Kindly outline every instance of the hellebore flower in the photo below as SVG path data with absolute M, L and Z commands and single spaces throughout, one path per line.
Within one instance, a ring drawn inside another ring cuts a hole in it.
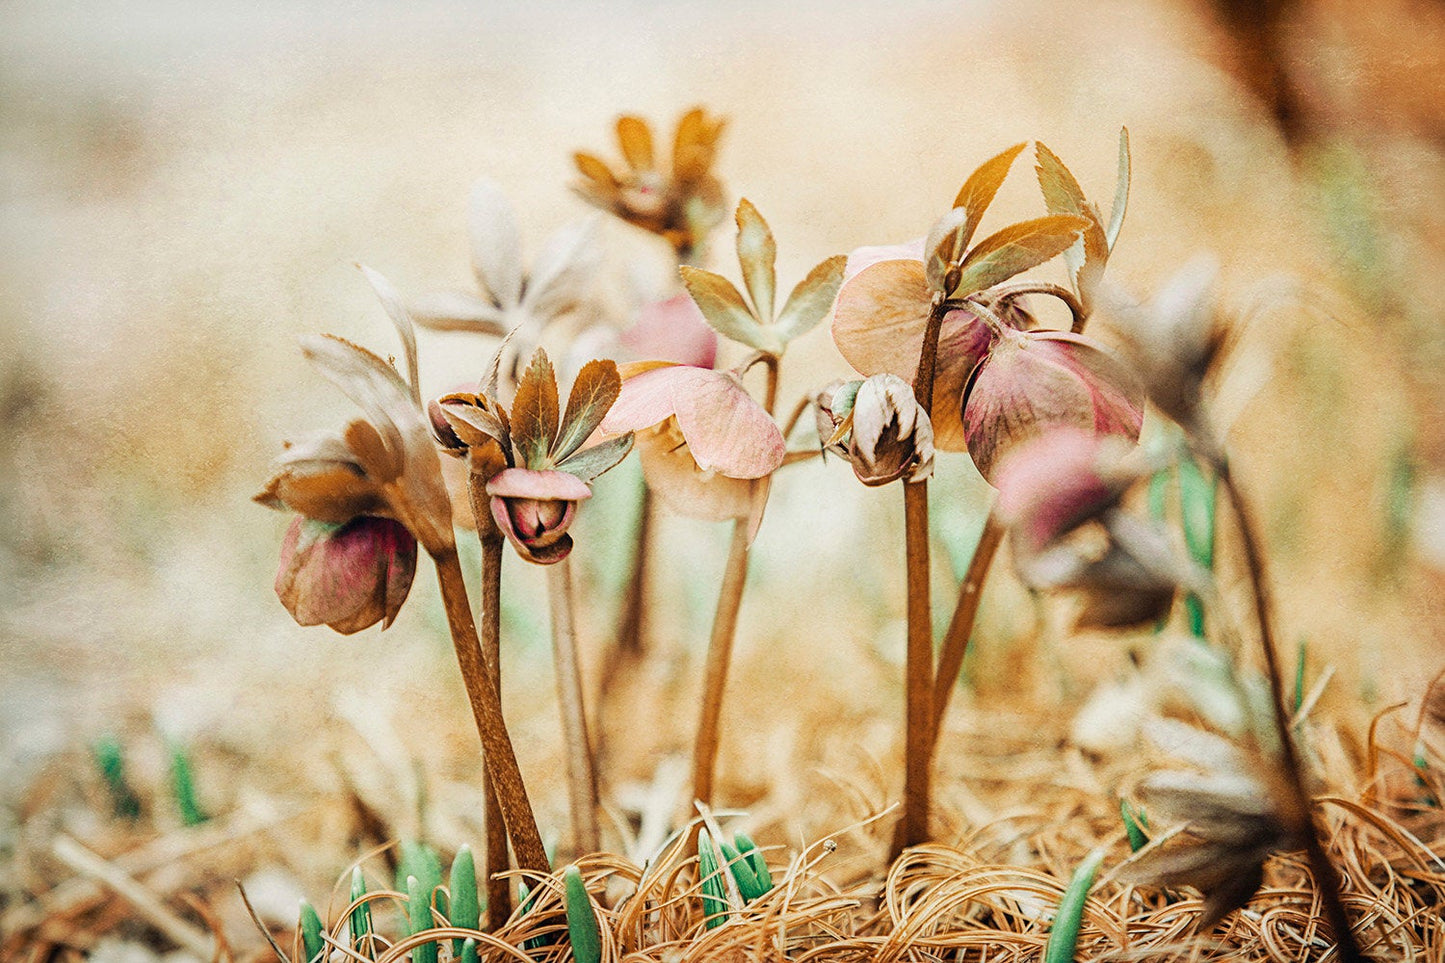
M 303 354 L 362 409 L 365 418 L 352 421 L 342 433 L 318 433 L 285 448 L 274 473 L 254 500 L 268 507 L 299 513 L 288 533 L 276 582 L 277 595 L 301 624 L 327 624 L 347 634 L 379 622 L 390 624 L 407 593 L 415 567 L 417 541 L 433 554 L 452 549 L 451 505 L 440 475 L 440 463 L 415 385 L 415 345 L 411 322 L 393 288 L 380 276 L 363 268 L 402 337 L 410 381 L 377 356 L 349 342 L 326 335 L 303 338 Z
M 403 526 L 388 518 L 362 514 L 341 525 L 299 516 L 293 520 L 283 540 L 280 565 L 275 582 L 276 593 L 298 624 L 305 626 L 323 624 L 342 634 L 351 634 L 381 622 L 384 629 L 392 623 L 409 593 L 417 563 L 417 542 Z
M 499 472 L 486 485 L 494 521 L 521 556 L 539 564 L 548 564 L 565 558 L 572 548 L 573 541 L 567 530 L 574 519 L 579 501 L 591 497 L 591 490 L 581 479 L 565 471 L 551 470 L 540 471 L 511 468 Z
M 619 341 L 635 358 L 659 360 L 708 369 L 714 367 L 718 344 L 718 336 L 690 296 L 679 294 L 664 300 L 642 304 L 635 324 L 621 334 Z
M 434 330 L 475 332 L 502 337 L 511 333 L 505 370 L 514 375 L 518 359 L 528 355 L 545 328 L 564 317 L 582 309 L 601 262 L 597 215 L 561 227 L 546 240 L 528 274 L 522 265 L 520 232 L 514 208 L 496 184 L 483 179 L 473 186 L 469 202 L 468 221 L 472 269 L 483 295 L 449 291 L 433 292 L 411 299 L 406 306 L 418 325 Z
M 693 108 L 679 119 L 674 139 L 669 170 L 658 165 L 651 129 L 644 119 L 625 115 L 617 120 L 616 131 L 626 167 L 616 170 L 595 155 L 579 151 L 573 156 L 582 178 L 573 188 L 587 202 L 634 225 L 665 238 L 682 260 L 689 259 L 724 215 L 721 184 L 711 172 L 717 143 L 726 121 L 711 117 L 701 108 Z
M 873 375 L 860 382 L 839 383 L 819 393 L 815 400 L 820 437 L 826 450 L 841 454 L 849 459 L 859 480 L 869 486 L 880 486 L 895 480 L 920 481 L 932 474 L 934 447 L 930 419 L 918 404 L 912 386 L 896 375 Z
M 631 449 L 634 437 L 630 434 L 583 448 L 617 398 L 622 382 L 614 361 L 592 361 L 583 366 L 574 383 L 565 411 L 561 412 L 555 374 L 545 351 L 538 347 L 519 383 L 510 414 L 488 394 L 454 393 L 435 401 L 433 420 L 442 419 L 435 431 L 446 449 L 470 459 L 472 472 L 484 479 L 493 521 L 522 557 L 538 564 L 553 564 L 568 556 L 574 542 L 566 532 L 576 514 L 577 503 L 592 495 L 587 483 L 619 463 Z
M 765 481 L 782 463 L 786 451 L 782 433 L 770 415 L 747 393 L 736 374 L 662 362 L 647 362 L 624 366 L 622 391 L 600 426 L 605 435 L 634 431 L 645 477 L 666 504 L 681 514 L 713 521 L 741 517 L 760 510 L 757 504 L 765 492 Z

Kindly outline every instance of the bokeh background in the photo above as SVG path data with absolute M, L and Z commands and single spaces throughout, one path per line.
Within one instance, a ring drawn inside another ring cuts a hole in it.
M 348 404 L 304 366 L 296 337 L 325 330 L 394 354 L 393 332 L 352 262 L 363 260 L 409 292 L 470 285 L 463 203 L 474 178 L 491 177 L 517 202 L 529 248 L 586 208 L 569 190 L 575 148 L 615 157 L 614 117 L 638 112 L 662 130 L 697 103 L 729 117 L 718 167 L 731 199 L 747 195 L 775 228 L 783 286 L 827 255 L 923 235 L 976 164 L 1021 139 L 1046 141 L 1095 197 L 1111 196 L 1119 127 L 1132 133 L 1135 189 L 1110 279 L 1147 296 L 1197 251 L 1214 252 L 1240 339 L 1221 389 L 1241 473 L 1265 516 L 1286 643 L 1307 642 L 1312 672 L 1335 671 L 1326 699 L 1359 739 L 1373 714 L 1417 695 L 1445 653 L 1445 6 L 1431 0 L 1230 2 L 717 2 L 129 3 L 9 0 L 0 7 L 0 720 L 0 911 L 12 912 L 72 873 L 47 848 L 59 831 L 113 854 L 178 826 L 165 786 L 173 747 L 190 753 L 202 802 L 215 817 L 265 824 L 148 880 L 162 892 L 242 877 L 283 908 L 292 892 L 321 890 L 366 847 L 354 819 L 358 799 L 394 834 L 426 835 L 445 847 L 480 837 L 474 740 L 431 575 L 424 568 L 398 624 L 349 638 L 293 625 L 270 589 L 284 518 L 250 503 L 283 439 L 342 419 Z M 779 844 L 815 838 L 890 802 L 896 792 L 904 576 L 897 491 L 863 491 L 843 465 L 807 464 L 780 475 L 756 551 L 726 718 L 720 796 Z M 987 727 L 1001 755 L 1067 746 L 1068 720 L 1097 683 L 1126 676 L 1139 640 L 1074 636 L 999 566 L 941 754 L 942 797 L 968 818 L 986 818 L 999 780 L 960 762 Z M 660 530 L 649 661 L 602 714 L 607 795 L 618 811 L 682 788 L 702 655 L 727 528 L 669 518 Z M 544 825 L 565 830 L 543 580 L 509 557 L 505 605 L 507 708 Z M 593 681 L 613 623 L 638 477 L 633 464 L 605 479 L 581 520 L 582 637 Z M 933 492 L 941 621 L 989 494 L 964 459 L 944 458 Z M 115 736 L 147 810 L 142 829 L 112 826 L 89 747 Z M 436 394 L 480 373 L 491 347 L 459 335 L 422 335 L 423 385 Z M 787 358 L 781 406 L 847 370 L 822 327 Z M 607 229 L 619 291 L 638 263 L 656 274 L 667 253 L 618 222 Z M 1043 212 L 1027 161 L 1019 162 L 988 225 Z M 234 901 L 216 900 L 239 945 L 257 941 Z M 723 231 L 711 266 L 736 273 Z M 97 924 L 76 945 L 109 947 Z

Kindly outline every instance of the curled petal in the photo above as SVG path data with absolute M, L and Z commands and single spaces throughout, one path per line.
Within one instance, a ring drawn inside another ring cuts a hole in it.
M 397 521 L 365 515 L 339 526 L 297 517 L 286 533 L 275 585 L 277 595 L 298 623 L 304 626 L 324 624 L 343 634 L 351 634 L 381 622 L 384 628 L 392 623 L 409 591 L 416 568 L 417 542 Z
M 565 472 L 506 469 L 494 476 L 487 484 L 486 488 L 494 521 L 522 557 L 537 564 L 549 564 L 562 560 L 571 550 L 572 540 L 567 531 L 575 517 L 579 501 L 591 496 L 590 488 L 578 478 Z
M 591 489 L 576 476 L 560 471 L 541 471 L 513 468 L 502 471 L 488 481 L 486 488 L 487 494 L 496 497 L 542 500 L 581 501 L 591 497 Z
M 922 263 L 925 249 L 925 238 L 920 237 L 911 241 L 899 244 L 867 246 L 858 248 L 848 254 L 843 279 L 845 284 L 863 270 L 877 263 L 892 260 L 910 260 Z
M 367 476 L 354 454 L 341 437 L 331 432 L 318 432 L 289 445 L 278 460 L 275 472 L 254 500 L 268 507 L 292 511 L 313 519 L 340 525 L 361 514 L 375 514 L 383 510 L 383 495 L 375 480 Z
M 722 521 L 748 516 L 754 509 L 755 481 L 735 478 L 700 469 L 673 418 L 662 425 L 638 434 L 636 443 L 643 472 L 649 486 L 670 510 L 685 516 L 711 521 Z

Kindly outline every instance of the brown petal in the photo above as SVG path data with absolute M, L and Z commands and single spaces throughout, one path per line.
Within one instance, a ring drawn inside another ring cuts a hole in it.
M 904 260 L 886 260 L 872 264 L 843 284 L 837 296 L 832 330 L 835 343 L 845 359 L 863 375 L 890 373 L 911 379 L 915 373 L 923 337 L 931 307 L 931 295 L 924 276 L 922 261 Z
M 559 427 L 558 394 L 554 370 L 544 350 L 539 347 L 533 354 L 531 362 L 520 380 L 511 409 L 511 437 L 518 461 L 526 468 L 550 468 L 549 456 Z
M 639 435 L 637 443 L 642 469 L 649 486 L 669 509 L 681 515 L 712 521 L 720 521 L 747 516 L 753 508 L 753 484 L 752 480 L 732 478 L 715 472 L 705 472 L 699 468 L 674 421 L 661 430 L 652 430 Z
M 627 164 L 634 170 L 650 170 L 655 167 L 653 141 L 649 125 L 641 118 L 629 115 L 618 118 L 616 125 L 617 138 Z

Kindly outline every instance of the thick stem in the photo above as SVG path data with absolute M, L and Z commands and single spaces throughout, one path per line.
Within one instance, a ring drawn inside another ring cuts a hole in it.
M 958 600 L 941 647 L 933 691 L 930 758 L 936 745 L 942 722 L 971 639 L 988 573 L 996 555 L 1006 529 L 995 506 L 988 516 L 968 568 L 960 585 Z
M 497 686 L 498 666 L 482 648 L 472 616 L 459 560 L 454 546 L 432 552 L 456 655 L 482 745 L 488 775 L 497 792 L 499 804 L 519 869 L 546 876 L 550 868 L 504 719 Z
M 1234 480 L 1227 459 L 1219 458 L 1216 464 L 1217 475 L 1234 509 L 1255 605 L 1255 610 L 1271 691 L 1273 715 L 1289 799 L 1285 801 L 1291 809 L 1285 815 L 1288 824 L 1299 828 L 1304 839 L 1309 866 L 1316 883 L 1326 917 L 1335 936 L 1341 963 L 1359 963 L 1364 959 L 1354 937 L 1340 891 L 1340 878 L 1323 845 L 1318 827 L 1313 818 L 1312 805 L 1293 738 L 1284 693 L 1284 683 L 1273 633 L 1268 579 L 1257 535 L 1258 529 L 1241 491 Z
M 507 829 L 502 813 L 498 794 L 489 774 L 484 785 L 484 812 L 486 839 L 484 866 L 487 895 L 486 921 L 489 930 L 500 928 L 512 913 L 512 893 L 509 880 L 502 875 L 508 871 L 510 864 Z M 500 704 L 500 593 L 501 569 L 505 540 L 490 524 L 478 529 L 482 552 L 480 613 L 480 643 L 487 660 L 499 669 L 494 678 L 495 688 Z
M 574 847 L 578 855 L 596 852 L 599 848 L 598 805 L 598 790 L 586 720 L 577 644 L 571 568 L 569 558 L 548 567 L 556 684 L 566 747 L 567 769 Z
M 693 799 L 711 804 L 719 742 L 721 709 L 733 642 L 745 584 L 749 551 L 748 518 L 739 518 L 735 522 L 708 649 L 701 711 L 694 751 L 693 768 Z
M 929 838 L 931 727 L 934 682 L 929 574 L 927 482 L 904 483 L 907 584 L 907 636 L 905 690 L 905 768 L 902 817 L 894 834 L 891 859 L 896 859 L 903 849 L 927 842 Z

